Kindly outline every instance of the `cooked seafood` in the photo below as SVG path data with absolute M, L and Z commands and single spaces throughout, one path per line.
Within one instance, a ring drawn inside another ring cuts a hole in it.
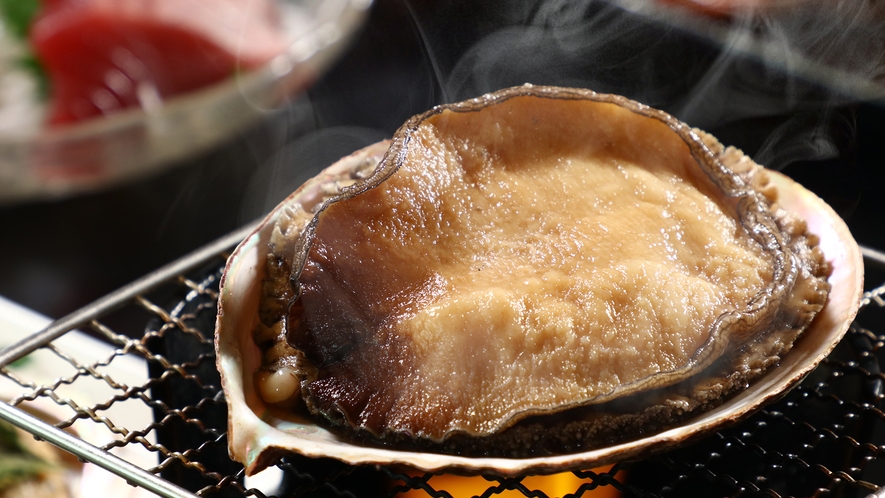
M 620 97 L 583 90 L 525 86 L 434 109 L 411 119 L 398 131 L 381 161 L 367 153 L 333 169 L 292 196 L 273 217 L 262 281 L 254 317 L 238 317 L 238 328 L 249 326 L 260 360 L 243 385 L 255 391 L 245 397 L 275 413 L 308 412 L 348 437 L 375 444 L 471 455 L 521 457 L 584 451 L 669 426 L 717 404 L 780 361 L 827 301 L 829 266 L 802 218 L 781 208 L 766 172 L 743 154 L 661 112 Z

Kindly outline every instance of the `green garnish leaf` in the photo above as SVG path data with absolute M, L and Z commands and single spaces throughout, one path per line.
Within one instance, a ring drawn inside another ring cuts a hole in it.
M 37 94 L 39 98 L 46 99 L 49 94 L 49 80 L 48 76 L 39 60 L 32 54 L 28 54 L 18 61 L 21 66 L 35 77 L 37 82 Z M 25 357 L 20 360 L 26 360 L 29 357 Z M 1 1 L 9 1 L 7 0 L 0 0 Z
M 52 465 L 36 458 L 30 455 L 11 455 L 0 454 L 0 490 L 15 484 L 38 476 L 52 469 Z
M 27 450 L 22 444 L 19 439 L 17 430 L 10 424 L 6 422 L 0 421 L 0 454 L 10 454 L 14 453 L 19 454 L 25 454 L 29 452 Z
M 8 423 L 0 421 L 0 490 L 23 481 L 39 476 L 57 467 L 41 459 L 32 453 L 24 446 L 19 438 L 19 434 L 15 427 Z
M 15 368 L 22 367 L 26 365 L 32 361 L 32 357 L 30 355 L 26 355 L 16 360 L 9 364 L 9 366 Z M 44 83 L 41 79 L 38 83 L 38 89 L 41 97 L 48 95 L 48 82 Z M 7 345 L 0 344 L 0 350 L 4 349 Z M 42 73 L 42 68 L 40 68 L 40 72 Z M 26 70 L 28 66 L 25 64 Z M 43 76 L 45 79 L 45 74 Z
M 29 31 L 34 18 L 40 8 L 40 0 L 0 0 L 0 14 L 6 27 L 14 36 L 22 41 L 27 42 Z M 26 53 L 18 62 L 20 66 L 30 73 L 36 78 L 38 98 L 45 99 L 49 94 L 49 77 L 29 46 Z
M 0 0 L 0 13 L 3 17 L 6 25 L 14 35 L 21 39 L 26 39 L 33 19 L 40 7 L 39 0 Z

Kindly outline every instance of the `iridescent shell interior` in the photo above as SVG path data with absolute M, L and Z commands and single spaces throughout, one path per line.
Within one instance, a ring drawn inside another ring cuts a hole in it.
M 258 393 L 255 380 L 262 367 L 264 354 L 252 338 L 257 325 L 271 242 L 281 218 L 302 229 L 311 225 L 316 210 L 354 185 L 391 166 L 383 161 L 391 142 L 381 142 L 348 156 L 305 184 L 277 207 L 233 253 L 225 270 L 220 297 L 216 337 L 217 357 L 229 408 L 229 432 L 231 456 L 245 464 L 250 475 L 289 451 L 315 457 L 331 457 L 353 464 L 401 464 L 428 471 L 450 468 L 473 472 L 493 471 L 506 476 L 526 472 L 550 472 L 593 466 L 650 454 L 737 420 L 787 391 L 822 360 L 843 335 L 856 313 L 862 290 L 862 262 L 859 251 L 843 221 L 819 198 L 784 176 L 769 171 L 769 183 L 778 189 L 778 206 L 805 219 L 809 232 L 820 238 L 819 246 L 832 270 L 828 280 L 831 290 L 825 306 L 777 367 L 770 369 L 748 387 L 713 408 L 655 434 L 594 449 L 549 456 L 517 458 L 464 457 L 425 451 L 393 449 L 363 444 L 321 422 L 307 412 L 267 404 Z M 660 113 L 673 130 L 686 136 L 694 153 L 713 156 L 727 166 L 734 166 L 746 158 L 732 149 L 716 148 L 715 141 Z M 620 97 L 601 96 L 603 100 L 624 105 L 634 112 L 658 114 Z M 400 133 L 394 140 L 394 150 L 403 137 Z M 542 92 L 559 91 L 555 89 L 538 89 Z M 643 386 L 629 387 L 640 391 Z

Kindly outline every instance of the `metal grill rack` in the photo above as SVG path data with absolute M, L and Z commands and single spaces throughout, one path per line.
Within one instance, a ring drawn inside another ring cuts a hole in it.
M 227 458 L 226 409 L 214 360 L 213 335 L 218 283 L 227 252 L 250 231 L 247 226 L 60 320 L 23 341 L 0 352 L 0 379 L 22 393 L 0 406 L 1 418 L 137 485 L 164 497 L 221 496 L 325 497 L 330 496 L 530 496 L 594 496 L 602 490 L 608 496 L 826 496 L 865 497 L 885 484 L 885 377 L 879 367 L 885 353 L 885 284 L 866 292 L 859 317 L 833 354 L 785 398 L 738 425 L 677 450 L 646 460 L 539 480 L 535 477 L 504 478 L 490 475 L 472 478 L 470 491 L 463 491 L 466 477 L 407 473 L 397 469 L 348 466 L 336 461 L 289 456 L 276 466 L 281 480 L 271 491 L 252 488 L 244 478 L 243 467 Z M 12 362 L 34 355 L 49 355 L 58 369 L 44 373 L 54 380 L 44 383 L 18 374 Z M 98 336 L 113 345 L 106 353 L 72 352 L 64 344 L 64 337 L 76 328 Z M 885 253 L 864 249 L 866 264 L 885 266 Z M 119 421 L 139 411 L 148 415 L 141 426 L 127 426 Z M 552 490 L 551 483 L 564 476 L 573 488 Z M 144 374 L 141 383 L 121 380 L 123 374 Z M 28 412 L 56 413 L 52 420 L 44 421 Z M 130 359 L 146 371 L 132 373 Z

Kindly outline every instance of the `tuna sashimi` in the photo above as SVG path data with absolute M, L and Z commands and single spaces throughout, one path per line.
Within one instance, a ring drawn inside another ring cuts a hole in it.
M 201 88 L 229 77 L 237 71 L 257 68 L 285 49 L 286 41 L 275 5 L 268 0 L 45 0 L 31 28 L 30 35 L 33 46 L 51 81 L 50 124 L 61 124 L 114 113 L 129 107 L 156 108 L 167 97 Z

